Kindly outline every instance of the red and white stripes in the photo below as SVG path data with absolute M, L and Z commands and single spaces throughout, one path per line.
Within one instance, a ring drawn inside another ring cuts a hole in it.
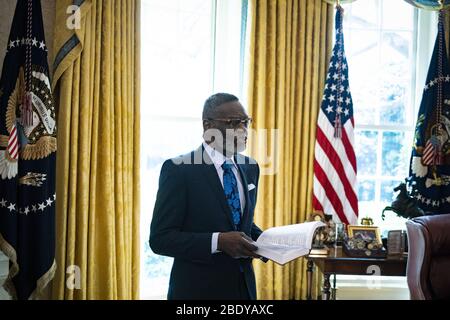
M 319 210 L 339 218 L 341 222 L 348 224 L 356 224 L 358 215 L 358 203 L 356 187 L 357 172 L 356 165 L 356 158 L 354 150 L 354 127 L 353 118 L 344 124 L 341 138 L 334 137 L 334 127 L 324 113 L 323 109 L 320 109 L 319 114 L 315 149 L 314 172 L 314 180 L 313 184 L 314 188 L 313 205 L 314 209 Z
M 16 125 L 14 124 L 11 131 L 8 142 L 8 153 L 11 159 L 16 160 L 18 160 L 19 156 L 19 145 L 17 131 Z

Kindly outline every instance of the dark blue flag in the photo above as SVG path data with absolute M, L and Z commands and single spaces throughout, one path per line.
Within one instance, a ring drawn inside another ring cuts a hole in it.
M 418 116 L 410 165 L 409 182 L 411 193 L 416 199 L 420 208 L 429 213 L 450 213 L 450 71 L 445 42 L 444 17 L 444 10 L 440 11 L 439 18 L 438 33 L 428 73 Z
M 7 51 L 0 80 L 0 248 L 10 259 L 9 274 L 4 286 L 13 298 L 22 299 L 37 298 L 41 292 L 52 278 L 55 270 L 55 168 L 56 146 L 56 120 L 54 103 L 51 90 L 47 57 L 40 0 L 18 0 L 7 46 Z

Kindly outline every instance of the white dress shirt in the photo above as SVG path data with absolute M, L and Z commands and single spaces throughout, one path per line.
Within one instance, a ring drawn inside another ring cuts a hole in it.
M 230 160 L 233 164 L 232 170 L 237 180 L 237 184 L 239 195 L 241 207 L 241 217 L 246 204 L 245 197 L 243 185 L 237 166 L 233 158 L 228 158 L 218 151 L 207 144 L 207 143 L 203 142 L 204 148 L 208 155 L 211 159 L 214 165 L 223 188 L 223 177 L 224 171 L 222 165 L 226 160 Z M 221 252 L 217 250 L 218 242 L 218 238 L 219 232 L 214 232 L 212 236 L 211 250 L 212 254 Z

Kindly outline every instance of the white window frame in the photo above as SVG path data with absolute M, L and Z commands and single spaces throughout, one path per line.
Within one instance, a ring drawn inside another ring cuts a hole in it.
M 434 45 L 435 37 L 430 35 L 436 35 L 437 31 L 437 16 L 435 12 L 428 11 L 414 8 L 414 28 L 413 35 L 414 39 L 413 48 L 413 61 L 416 61 L 411 87 L 410 106 L 405 107 L 410 110 L 406 115 L 406 120 L 409 124 L 392 125 L 376 124 L 359 124 L 356 118 L 355 131 L 370 131 L 377 132 L 377 160 L 376 169 L 374 174 L 362 174 L 358 173 L 357 181 L 375 181 L 375 187 L 374 202 L 377 206 L 377 212 L 382 210 L 383 202 L 381 199 L 381 185 L 383 181 L 389 181 L 396 180 L 403 181 L 407 176 L 388 176 L 382 174 L 382 156 L 383 152 L 382 148 L 383 136 L 384 131 L 405 133 L 406 138 L 410 138 L 412 145 L 412 140 L 423 90 L 430 60 Z M 380 39 L 382 32 L 389 29 L 377 29 Z M 360 219 L 368 215 L 364 212 L 360 212 Z M 353 67 L 350 60 L 349 67 Z M 380 13 L 378 19 L 382 18 Z

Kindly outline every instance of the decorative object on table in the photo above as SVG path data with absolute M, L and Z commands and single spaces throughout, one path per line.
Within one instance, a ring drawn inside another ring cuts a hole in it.
M 332 215 L 325 214 L 319 211 L 317 211 L 310 215 L 309 221 L 322 221 L 327 225 L 316 230 L 313 242 L 313 250 L 312 254 L 323 254 L 328 253 L 327 245 L 334 245 L 336 240 L 336 227 L 335 223 L 332 218 Z M 322 250 L 316 250 L 320 248 Z
M 388 255 L 403 255 L 406 249 L 406 232 L 403 230 L 390 230 L 388 233 L 387 243 L 387 247 Z
M 313 214 L 312 212 L 308 218 L 308 221 L 320 221 L 325 222 L 325 217 L 323 212 L 319 211 L 314 211 Z
M 350 237 L 344 241 L 343 250 L 345 254 L 351 257 L 365 257 L 378 258 L 382 258 L 386 257 L 386 251 L 382 244 L 375 240 L 366 240 L 359 238 Z
M 329 251 L 328 247 L 326 246 L 324 242 L 326 235 L 324 231 L 324 227 L 319 227 L 321 228 L 317 228 L 314 234 L 313 238 L 313 242 L 311 248 L 310 255 L 327 255 Z
M 343 243 L 346 236 L 346 225 L 343 223 L 336 223 L 335 226 L 336 242 L 336 246 L 341 246 Z
M 373 219 L 369 217 L 365 217 L 361 219 L 361 225 L 366 226 L 370 226 L 374 225 Z
M 383 246 L 380 235 L 379 228 L 374 226 L 348 226 L 348 238 L 345 239 L 343 249 L 345 253 L 349 256 L 356 257 L 386 257 L 386 251 Z
M 325 214 L 324 213 L 326 226 L 325 226 L 323 231 L 324 233 L 324 243 L 327 245 L 334 245 L 336 241 L 336 225 L 332 218 L 332 215 L 329 215 Z
M 375 241 L 379 243 L 380 244 L 382 243 L 379 228 L 375 226 L 357 226 L 351 225 L 349 226 L 348 227 L 348 237 L 350 238 L 361 239 L 367 241 Z
M 329 251 L 328 247 L 325 244 L 325 240 L 327 236 L 325 232 L 325 227 L 319 227 L 321 228 L 317 228 L 315 232 L 313 237 L 313 241 L 310 253 L 310 255 L 327 255 Z M 308 220 L 311 221 L 321 221 L 325 223 L 326 223 L 324 213 L 320 211 L 315 211 L 309 216 Z
M 400 191 L 399 192 L 395 199 L 390 206 L 385 207 L 382 212 L 382 220 L 386 219 L 385 218 L 385 211 L 392 211 L 396 213 L 400 217 L 409 219 L 425 215 L 424 211 L 418 206 L 418 202 L 414 197 L 414 195 L 410 195 L 410 192 L 408 192 L 406 183 L 402 182 L 401 184 L 394 188 L 394 192 Z

